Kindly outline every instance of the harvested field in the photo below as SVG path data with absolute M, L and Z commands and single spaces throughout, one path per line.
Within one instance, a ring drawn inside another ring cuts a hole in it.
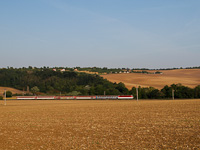
M 200 99 L 198 100 L 162 100 L 140 101 L 138 102 L 134 100 L 108 101 L 110 100 L 102 101 L 98 100 L 84 101 L 60 101 L 62 100 L 54 101 L 21 101 L 11 100 L 7 101 L 7 106 L 3 106 L 3 101 L 0 101 L 0 149 L 14 149 L 18 150 L 33 149 L 47 149 L 51 150 L 66 149 L 118 149 L 187 149 L 200 149 Z
M 200 85 L 200 69 L 178 69 L 176 70 L 162 70 L 160 71 L 164 73 L 162 74 L 143 74 L 139 73 L 119 74 L 114 74 L 100 75 L 104 78 L 109 80 L 109 81 L 118 83 L 121 82 L 125 84 L 128 89 L 130 89 L 134 86 L 139 85 L 142 87 L 147 87 L 151 86 L 157 88 L 157 89 L 161 89 L 166 85 L 176 84 L 180 83 L 185 86 L 187 86 L 193 88 L 198 85 Z M 147 71 L 150 72 L 154 72 L 158 70 L 153 70 L 151 71 Z
M 15 89 L 16 88 L 6 87 L 0 87 L 0 95 L 4 95 L 2 94 L 6 91 L 4 90 L 10 91 L 14 94 L 22 94 L 23 92 L 23 91 Z

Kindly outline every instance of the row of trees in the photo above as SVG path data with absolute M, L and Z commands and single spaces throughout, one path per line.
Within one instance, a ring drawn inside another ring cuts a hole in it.
M 138 90 L 138 98 L 141 99 L 171 99 L 172 97 L 172 91 L 174 91 L 174 98 L 200 98 L 200 85 L 195 87 L 194 89 L 186 87 L 180 84 L 173 84 L 170 86 L 165 86 L 163 89 L 159 90 L 152 87 L 146 88 L 139 87 Z M 124 85 L 123 83 L 119 83 L 119 85 L 117 88 L 118 91 L 119 89 L 120 94 L 130 95 L 130 94 L 134 96 L 136 99 L 136 88 L 134 87 L 129 91 Z M 40 91 L 40 89 L 36 86 L 35 86 L 31 88 L 31 90 L 32 94 L 37 95 Z M 65 95 L 84 95 L 79 91 L 71 91 L 73 92 L 65 93 Z M 7 90 L 6 97 L 12 97 L 12 92 Z M 90 90 L 90 87 L 87 85 L 86 87 L 85 85 L 85 89 Z M 101 92 L 106 92 L 108 91 L 104 89 L 103 88 Z M 0 100 L 4 98 L 1 95 Z M 89 93 L 85 93 L 85 95 L 89 95 Z M 55 94 L 57 93 L 53 93 L 51 94 Z M 4 93 L 3 93 L 4 95 L 6 94 Z M 101 94 L 100 94 L 98 95 L 103 95 Z M 93 95 L 95 94 L 90 94 Z
M 138 90 L 138 97 L 141 99 L 170 99 L 172 98 L 173 90 L 174 92 L 174 98 L 200 98 L 200 85 L 196 86 L 195 88 L 191 88 L 184 86 L 180 84 L 171 84 L 173 85 L 169 86 L 166 85 L 163 89 L 159 90 L 152 87 L 146 88 L 139 87 Z M 136 96 L 136 89 L 134 86 L 130 92 L 130 94 L 134 95 L 135 98 Z
M 136 96 L 136 88 L 134 87 L 130 90 L 127 89 L 123 83 L 112 83 L 105 79 L 97 75 L 93 75 L 89 74 L 73 72 L 74 71 L 58 72 L 52 71 L 51 69 L 45 68 L 33 70 L 27 69 L 15 69 L 0 69 L 0 86 L 7 86 L 16 88 L 21 90 L 25 90 L 27 86 L 28 86 L 33 94 L 46 94 L 57 95 L 61 93 L 64 95 L 103 95 L 105 91 L 106 95 L 128 95 L 130 94 Z M 139 87 L 138 90 L 140 99 L 161 99 L 159 98 L 167 99 L 172 98 L 172 90 L 174 90 L 174 98 L 200 98 L 200 85 L 192 89 L 192 88 L 187 87 L 180 84 L 174 84 L 170 86 L 165 86 L 163 89 L 159 90 L 152 87 L 147 88 Z

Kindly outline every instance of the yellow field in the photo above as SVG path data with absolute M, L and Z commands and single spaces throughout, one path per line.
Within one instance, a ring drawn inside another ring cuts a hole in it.
M 98 100 L 84 101 L 74 101 L 70 100 L 62 101 L 61 100 L 53 101 L 46 100 L 40 101 L 21 101 L 11 100 L 7 101 L 7 106 L 3 106 L 3 101 L 0 101 L 0 149 L 30 150 L 35 149 L 55 150 L 76 149 L 87 149 L 91 150 L 96 149 L 148 149 L 200 149 L 200 99 L 198 100 L 158 100 L 140 101 L 130 100 L 102 101 Z
M 6 87 L 0 87 L 0 95 L 4 95 L 2 94 L 6 91 L 4 90 L 9 91 L 13 92 L 11 93 L 13 94 L 17 94 L 15 93 L 19 94 L 23 94 L 23 91 L 15 89 L 16 88 Z
M 198 85 L 200 85 L 200 69 L 179 69 L 177 70 L 162 70 L 160 71 L 164 73 L 162 74 L 142 74 L 138 73 L 120 74 L 114 74 L 100 75 L 104 78 L 107 79 L 112 82 L 117 82 L 115 83 L 123 82 L 126 86 L 129 90 L 130 89 L 134 86 L 139 85 L 142 87 L 147 87 L 151 86 L 157 88 L 157 89 L 161 89 L 166 85 L 176 84 L 180 83 L 186 86 L 193 88 Z M 153 70 L 151 71 L 147 71 L 150 72 L 154 72 L 158 70 Z

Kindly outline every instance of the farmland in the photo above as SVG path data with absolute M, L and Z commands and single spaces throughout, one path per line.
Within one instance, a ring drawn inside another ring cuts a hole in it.
M 75 101 L 71 100 L 63 101 L 50 101 L 46 100 L 40 101 L 10 101 L 12 100 L 7 101 L 7 106 L 3 106 L 3 101 L 0 101 L 0 149 L 85 149 L 140 149 L 144 148 L 149 149 L 200 149 L 200 99 L 195 100 L 155 100 L 147 101 L 143 100 L 139 101 L 132 100 L 113 101 L 109 100 L 103 101 L 96 100 L 86 101 Z
M 6 87 L 0 87 L 0 95 L 4 95 L 3 94 L 6 89 L 6 91 L 10 91 L 14 94 L 18 93 L 16 94 L 22 94 L 23 92 L 23 91 L 15 89 L 16 88 Z
M 198 85 L 200 84 L 200 69 L 178 69 L 174 70 L 162 70 L 160 71 L 164 74 L 142 74 L 138 73 L 120 74 L 114 74 L 100 75 L 104 78 L 109 80 L 109 81 L 118 83 L 121 82 L 125 84 L 128 89 L 130 89 L 134 86 L 139 85 L 142 87 L 147 87 L 151 86 L 157 88 L 157 89 L 161 89 L 166 85 L 176 84 L 180 83 L 185 86 L 187 86 L 193 88 Z M 155 70 L 151 70 L 153 71 L 147 71 L 150 72 L 155 72 Z

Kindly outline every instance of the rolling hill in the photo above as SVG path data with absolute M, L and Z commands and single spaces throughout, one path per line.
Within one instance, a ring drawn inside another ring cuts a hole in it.
M 6 89 L 6 91 L 10 91 L 14 94 L 22 94 L 24 92 L 22 91 L 14 88 L 8 87 L 0 87 L 0 95 L 4 95 L 3 94 Z
M 185 86 L 187 86 L 193 88 L 198 85 L 200 85 L 200 69 L 178 69 L 174 70 L 152 70 L 147 72 L 154 72 L 159 71 L 163 73 L 164 74 L 150 74 L 132 73 L 112 74 L 102 75 L 100 76 L 112 82 L 117 82 L 115 83 L 123 82 L 128 89 L 130 89 L 134 86 L 139 85 L 142 87 L 150 87 L 148 86 L 154 87 L 158 89 L 162 89 L 165 85 L 177 84 L 180 83 Z

